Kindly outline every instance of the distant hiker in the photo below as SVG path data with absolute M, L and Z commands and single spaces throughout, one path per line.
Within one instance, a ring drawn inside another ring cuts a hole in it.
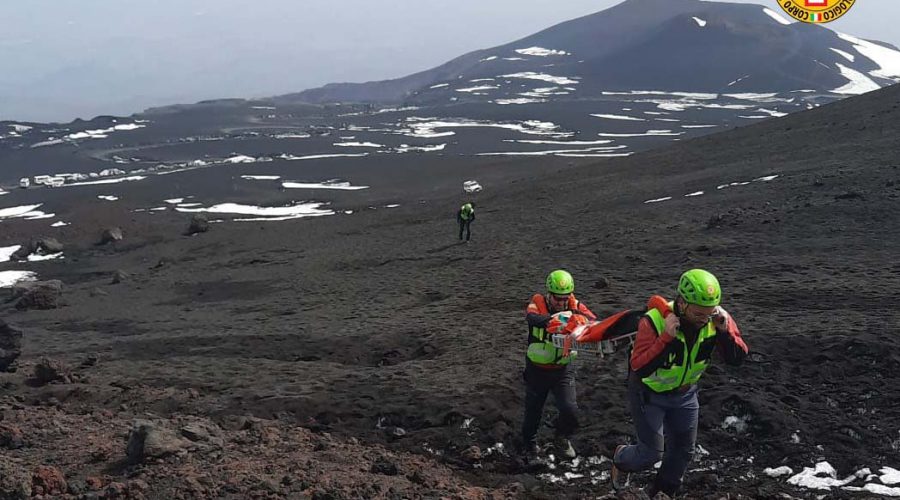
M 594 313 L 574 296 L 574 280 L 568 271 L 556 270 L 549 274 L 546 280 L 547 295 L 534 294 L 526 310 L 526 319 L 529 329 L 525 368 L 523 374 L 526 391 L 522 434 L 526 458 L 535 459 L 540 450 L 536 443 L 536 437 L 546 399 L 549 392 L 553 393 L 555 404 L 559 411 L 554 442 L 555 448 L 560 455 L 567 458 L 576 458 L 576 453 L 569 440 L 578 426 L 577 414 L 575 368 L 571 365 L 575 355 L 564 355 L 563 349 L 555 347 L 546 329 L 554 313 L 568 311 L 585 316 L 592 320 L 596 319 Z
M 615 490 L 628 485 L 628 473 L 650 469 L 658 461 L 663 460 L 654 482 L 647 493 L 652 497 L 660 491 L 673 497 L 681 487 L 683 477 L 693 456 L 696 441 L 699 409 L 697 383 L 710 362 L 713 351 L 718 350 L 728 364 L 739 365 L 748 353 L 748 348 L 733 318 L 720 306 L 721 290 L 717 277 L 699 268 L 682 273 L 678 286 L 676 299 L 662 307 L 649 309 L 640 321 L 630 360 L 627 396 L 637 436 L 636 445 L 619 445 L 614 451 L 611 478 Z
M 465 229 L 466 236 L 465 240 L 469 241 L 471 236 L 470 225 L 475 218 L 475 206 L 474 202 L 468 202 L 461 206 L 457 214 L 457 219 L 459 226 L 459 239 L 463 240 L 463 232 Z

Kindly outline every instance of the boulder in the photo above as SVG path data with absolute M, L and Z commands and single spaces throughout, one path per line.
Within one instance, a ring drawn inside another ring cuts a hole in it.
M 15 305 L 17 309 L 23 310 L 28 309 L 50 309 L 57 308 L 62 294 L 63 285 L 61 281 L 57 280 L 50 280 L 46 281 L 24 282 L 17 283 L 13 286 L 12 291 L 13 299 L 19 298 Z
M 609 279 L 604 277 L 600 277 L 594 284 L 594 288 L 597 289 L 609 289 L 611 284 Z
M 95 366 L 99 363 L 100 359 L 100 353 L 91 353 L 86 356 L 82 361 L 80 366 L 83 368 Z
M 121 270 L 117 270 L 113 275 L 111 282 L 113 284 L 117 284 L 126 281 L 130 278 L 129 274 Z
M 59 381 L 66 382 L 70 381 L 70 371 L 64 363 L 55 359 L 44 357 L 34 366 L 34 377 L 36 382 L 40 385 L 45 385 L 52 382 Z
M 9 325 L 0 318 L 0 372 L 11 371 L 15 371 L 15 361 L 21 355 L 22 335 L 22 331 Z
M 171 430 L 151 421 L 145 420 L 135 420 L 129 435 L 126 452 L 129 463 L 135 464 L 143 462 L 148 459 L 161 458 L 179 453 L 187 450 L 189 443 L 177 435 Z
M 116 242 L 121 241 L 124 237 L 122 230 L 118 227 L 110 227 L 112 228 L 107 228 L 102 231 L 98 245 L 103 245 Z
M 191 235 L 199 233 L 207 232 L 209 229 L 209 223 L 207 217 L 203 214 L 195 214 L 191 219 L 189 226 L 186 232 L 187 235 Z
M 64 251 L 64 245 L 54 238 L 47 237 L 36 240 L 33 242 L 34 252 L 45 255 L 58 253 Z
M 34 248 L 31 243 L 21 245 L 19 249 L 18 249 L 10 255 L 10 261 L 26 261 L 30 255 L 34 252 Z
M 32 491 L 34 495 L 59 495 L 67 493 L 68 487 L 63 474 L 55 467 L 44 465 L 40 465 L 34 471 L 32 475 Z
M 17 427 L 11 424 L 6 424 L 0 423 L 0 448 L 12 450 L 22 448 L 24 445 L 24 439 L 22 431 Z
M 180 430 L 181 435 L 194 443 L 211 445 L 215 447 L 220 447 L 224 446 L 221 429 L 213 423 L 199 421 L 186 424 Z
M 370 469 L 370 473 L 392 476 L 399 475 L 399 470 L 396 464 L 386 457 L 382 455 L 375 460 Z

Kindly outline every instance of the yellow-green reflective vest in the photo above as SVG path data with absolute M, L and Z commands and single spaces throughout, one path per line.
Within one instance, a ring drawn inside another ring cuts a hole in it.
M 547 333 L 544 328 L 535 327 L 531 327 L 529 341 L 526 356 L 532 362 L 539 365 L 568 365 L 577 354 L 575 351 L 570 351 L 569 356 L 563 356 L 563 349 L 557 348 L 552 344 L 552 335 Z M 534 298 L 541 314 L 548 314 L 549 310 L 542 295 Z
M 697 383 L 707 367 L 715 344 L 716 330 L 712 322 L 708 322 L 699 332 L 692 349 L 688 351 L 687 342 L 683 333 L 680 329 L 676 331 L 675 338 L 672 342 L 677 344 L 674 352 L 670 352 L 664 365 L 647 377 L 643 378 L 642 382 L 655 392 L 665 392 L 677 389 L 683 386 Z M 659 336 L 665 329 L 665 321 L 661 312 L 656 309 L 651 309 L 646 314 L 651 320 Z M 668 305 L 673 309 L 673 302 Z M 679 346 L 682 351 L 678 352 Z
M 474 212 L 474 208 L 471 204 L 467 203 L 461 207 L 460 212 L 460 217 L 464 220 L 469 220 Z

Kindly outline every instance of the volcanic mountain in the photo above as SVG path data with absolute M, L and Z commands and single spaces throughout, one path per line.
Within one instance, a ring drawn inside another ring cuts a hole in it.
M 337 84 L 293 94 L 256 100 L 226 99 L 156 108 L 128 117 L 104 116 L 62 124 L 0 122 L 0 189 L 12 190 L 22 177 L 69 186 L 113 178 L 137 180 L 188 170 L 241 166 L 266 177 L 294 186 L 338 180 L 382 189 L 386 179 L 373 175 L 372 164 L 403 163 L 414 169 L 426 155 L 440 161 L 452 156 L 468 156 L 471 165 L 490 164 L 495 157 L 552 157 L 574 163 L 580 159 L 623 157 L 658 146 L 785 115 L 879 88 L 900 79 L 900 52 L 888 45 L 837 33 L 822 26 L 791 22 L 767 6 L 686 0 L 628 0 L 610 9 L 560 24 L 512 43 L 466 54 L 436 68 L 395 80 L 357 84 Z M 211 181 L 209 194 L 219 201 L 234 188 Z M 333 203 L 337 197 L 318 192 L 305 197 Z M 23 203 L 43 203 L 48 196 L 24 196 Z M 336 163 L 346 173 L 352 164 L 353 179 L 336 174 Z
M 717 358 L 701 381 L 699 447 L 686 479 L 684 498 L 882 498 L 899 495 L 900 349 L 896 292 L 900 286 L 898 204 L 900 200 L 900 85 L 854 98 L 620 158 L 491 162 L 470 156 L 382 154 L 318 165 L 309 160 L 255 161 L 288 140 L 331 142 L 328 135 L 305 138 L 239 134 L 168 143 L 159 139 L 167 124 L 180 132 L 220 128 L 225 117 L 278 115 L 281 109 L 250 114 L 246 102 L 217 107 L 219 115 L 186 110 L 179 120 L 90 123 L 88 136 L 15 152 L 46 152 L 42 160 L 78 159 L 76 145 L 93 145 L 90 154 L 119 158 L 127 169 L 131 156 L 228 155 L 237 145 L 259 156 L 229 156 L 229 162 L 131 174 L 141 180 L 15 191 L 1 195 L 0 248 L 8 256 L 34 241 L 63 250 L 36 261 L 3 262 L 0 273 L 23 272 L 44 281 L 45 300 L 26 302 L 15 296 L 0 308 L 3 359 L 15 358 L 19 371 L 0 374 L 0 498 L 70 494 L 78 498 L 580 498 L 609 494 L 609 454 L 633 435 L 623 389 L 627 354 L 579 355 L 578 398 L 583 427 L 573 440 L 582 457 L 536 470 L 523 465 L 518 450 L 524 393 L 525 305 L 551 269 L 566 268 L 575 275 L 577 296 L 601 315 L 642 306 L 653 293 L 671 297 L 680 272 L 699 266 L 715 273 L 723 285 L 723 304 L 740 325 L 752 352 L 742 367 L 727 367 Z M 318 192 L 314 185 L 298 191 L 263 176 L 288 176 L 295 181 L 322 175 L 342 176 L 352 181 L 333 202 L 331 212 L 310 218 L 223 217 L 192 236 L 183 234 L 191 214 L 241 202 L 280 208 Z M 457 243 L 454 214 L 463 199 L 476 199 L 478 214 L 470 244 Z M 118 226 L 125 239 L 97 246 L 100 230 Z M 476 172 L 485 190 L 463 194 L 460 181 Z M 20 138 L 42 131 L 20 127 Z M 635 485 L 647 484 L 650 475 L 637 475 Z M 628 491 L 618 498 L 644 498 Z M 553 435 L 542 429 L 541 444 Z
M 652 91 L 722 93 L 785 93 L 797 91 L 831 94 L 853 94 L 900 80 L 900 51 L 887 43 L 866 41 L 816 25 L 788 21 L 787 17 L 761 5 L 684 0 L 627 0 L 607 10 L 562 23 L 508 44 L 469 53 L 435 68 L 393 80 L 355 84 L 333 84 L 278 98 L 311 102 L 367 102 L 429 104 L 452 101 L 492 101 L 519 98 L 585 99 L 600 96 L 607 92 Z M 524 95 L 520 83 L 540 79 L 559 88 L 542 95 Z

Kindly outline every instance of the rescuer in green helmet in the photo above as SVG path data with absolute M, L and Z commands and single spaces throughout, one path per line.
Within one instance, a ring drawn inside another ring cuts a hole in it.
M 728 364 L 739 365 L 749 352 L 734 319 L 720 306 L 722 294 L 720 284 L 714 275 L 702 269 L 692 269 L 682 274 L 678 283 L 676 299 L 664 307 L 650 309 L 640 321 L 629 363 L 628 400 L 637 436 L 637 445 L 618 445 L 613 456 L 611 479 L 614 489 L 620 489 L 627 485 L 629 473 L 650 469 L 658 461 L 662 461 L 654 482 L 647 492 L 652 498 L 659 491 L 673 497 L 681 487 L 685 472 L 693 456 L 696 441 L 699 408 L 697 383 L 711 361 L 712 353 L 717 350 Z
M 529 329 L 525 368 L 523 374 L 526 389 L 525 406 L 522 434 L 526 457 L 530 460 L 535 459 L 541 450 L 535 443 L 543 409 L 548 393 L 553 392 L 555 404 L 559 411 L 554 442 L 557 453 L 564 458 L 576 458 L 576 453 L 569 439 L 578 427 L 575 378 L 575 371 L 572 363 L 574 356 L 565 354 L 563 349 L 555 347 L 546 329 L 554 314 L 566 311 L 583 315 L 592 320 L 596 319 L 594 313 L 574 296 L 575 285 L 571 274 L 564 270 L 555 270 L 549 274 L 546 280 L 547 294 L 534 294 L 526 308 L 526 319 Z

